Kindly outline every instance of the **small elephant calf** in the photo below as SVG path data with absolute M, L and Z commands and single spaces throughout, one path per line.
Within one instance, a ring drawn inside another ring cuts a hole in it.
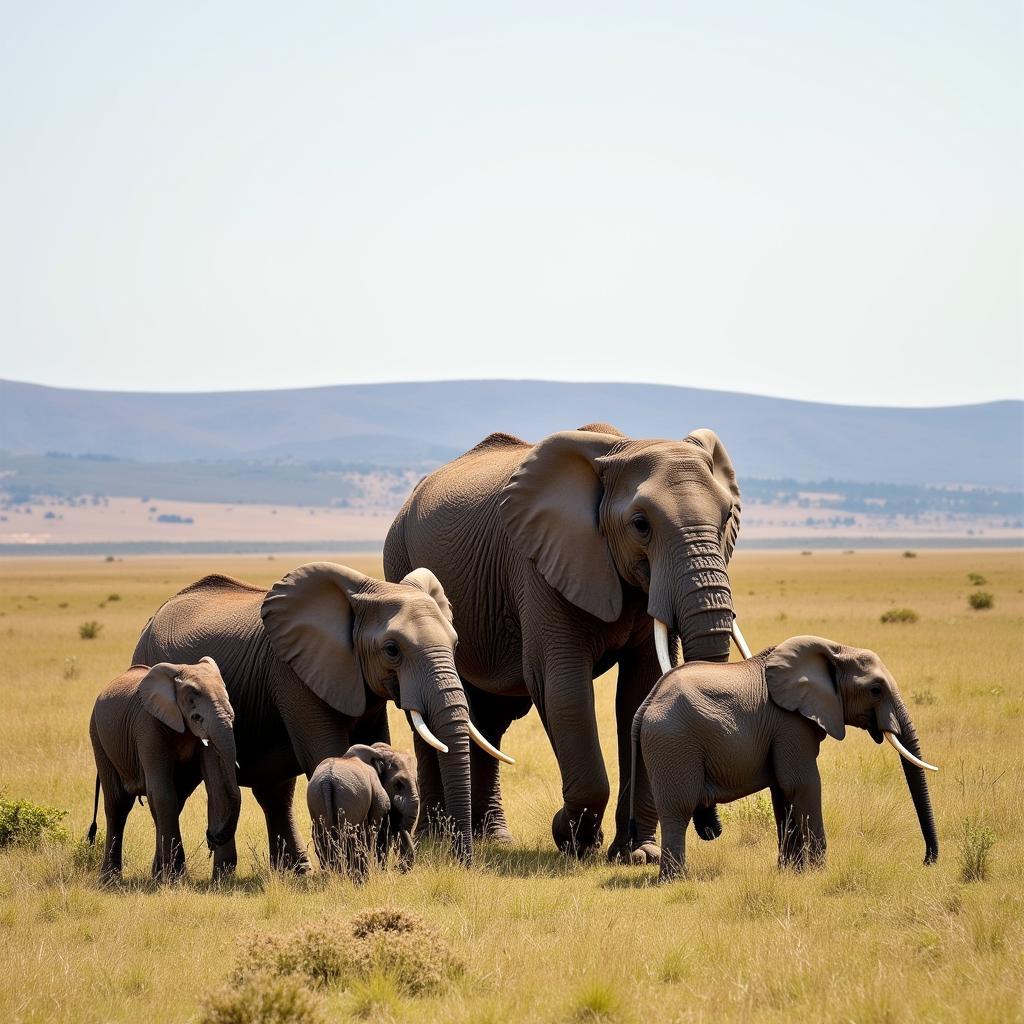
M 343 757 L 327 758 L 317 766 L 307 785 L 307 803 L 313 824 L 314 844 L 322 868 L 336 870 L 344 864 L 355 879 L 365 879 L 371 847 L 382 863 L 392 842 L 399 847 L 401 870 L 411 869 L 415 857 L 412 834 L 419 812 L 419 798 L 415 762 L 412 755 L 396 751 L 386 743 L 379 742 L 372 745 L 358 744 L 351 746 Z
M 770 788 L 778 835 L 780 865 L 820 864 L 827 847 L 822 817 L 821 785 L 816 760 L 825 735 L 843 740 L 846 724 L 864 729 L 880 744 L 885 737 L 898 751 L 926 845 L 925 864 L 937 860 L 938 842 L 925 774 L 916 730 L 892 677 L 876 653 L 813 636 L 797 636 L 740 663 L 690 662 L 665 674 L 636 713 L 632 726 L 634 784 L 638 772 L 647 770 L 662 832 L 660 879 L 670 879 L 685 868 L 685 831 L 696 809 L 741 798 Z
M 104 881 L 119 878 L 122 871 L 122 847 L 125 824 L 136 797 L 146 796 L 156 827 L 156 850 L 152 866 L 153 877 L 163 879 L 182 874 L 186 868 L 178 817 L 186 801 L 201 780 L 206 784 L 208 800 L 207 843 L 214 852 L 214 878 L 235 867 L 234 836 L 240 810 L 241 798 L 236 773 L 236 751 L 233 727 L 234 715 L 221 673 L 212 658 L 204 657 L 196 664 L 160 663 L 152 667 L 134 666 L 109 684 L 97 697 L 89 724 L 97 771 L 93 820 L 89 832 L 89 842 L 95 841 L 99 794 L 102 787 L 106 822 L 106 834 L 101 874 Z

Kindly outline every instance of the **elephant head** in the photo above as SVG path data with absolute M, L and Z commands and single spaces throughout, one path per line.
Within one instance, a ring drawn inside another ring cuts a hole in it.
M 446 805 L 453 820 L 457 852 L 467 860 L 471 855 L 470 783 L 469 739 L 474 739 L 494 756 L 506 758 L 483 738 L 470 722 L 467 702 L 453 657 L 457 640 L 450 607 L 438 579 L 426 569 L 416 569 L 398 583 L 384 583 L 335 563 L 317 562 L 298 567 L 273 586 L 262 603 L 261 615 L 275 651 L 310 689 L 335 710 L 355 718 L 366 710 L 366 689 L 404 709 L 422 740 L 442 752 L 441 769 Z
M 904 772 L 926 845 L 925 864 L 933 863 L 938 858 L 938 841 L 925 772 L 936 768 L 922 760 L 920 745 L 915 728 L 894 679 L 877 654 L 869 650 L 849 647 L 816 636 L 798 636 L 785 641 L 772 651 L 765 662 L 765 676 L 770 697 L 779 707 L 798 712 L 816 723 L 829 735 L 838 740 L 844 739 L 846 724 L 865 729 L 878 744 L 885 738 L 900 753 Z
M 179 733 L 188 730 L 201 741 L 200 758 L 202 773 L 208 796 L 208 820 L 207 841 L 212 849 L 228 841 L 234 834 L 240 812 L 241 798 L 236 772 L 236 748 L 233 728 L 234 714 L 225 685 L 215 660 L 204 657 L 195 665 L 163 663 L 153 666 L 139 684 L 139 693 L 146 709 L 165 725 Z
M 685 660 L 727 661 L 734 614 L 727 564 L 737 539 L 741 502 L 734 471 L 725 448 L 712 430 L 697 430 L 681 441 L 630 439 L 604 424 L 552 435 L 537 445 L 512 476 L 502 493 L 500 505 L 504 526 L 512 540 L 536 565 L 545 580 L 569 601 L 607 623 L 616 620 L 623 610 L 623 585 L 642 589 L 648 596 L 648 612 L 655 621 L 656 637 L 663 672 L 670 668 L 668 630 L 680 635 Z
M 399 846 L 402 866 L 406 869 L 412 866 L 415 857 L 412 836 L 419 813 L 420 803 L 415 760 L 413 756 L 396 750 L 386 743 L 379 742 L 372 745 L 356 744 L 348 749 L 346 756 L 355 757 L 374 768 L 390 801 L 390 808 L 387 821 L 387 837 L 396 841 Z

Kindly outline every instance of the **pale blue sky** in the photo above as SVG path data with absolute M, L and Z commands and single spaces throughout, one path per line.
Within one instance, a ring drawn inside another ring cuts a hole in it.
M 0 9 L 0 376 L 67 386 L 199 390 L 461 377 L 639 380 L 866 404 L 942 404 L 1024 396 L 1022 377 L 1021 26 L 1018 2 L 631 4 L 41 3 Z

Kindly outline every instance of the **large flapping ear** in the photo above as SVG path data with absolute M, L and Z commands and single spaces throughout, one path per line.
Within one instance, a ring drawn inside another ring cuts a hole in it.
M 728 491 L 732 500 L 732 507 L 727 521 L 723 529 L 722 547 L 725 560 L 729 561 L 734 549 L 739 530 L 741 507 L 740 492 L 735 471 L 727 451 L 715 432 L 707 428 L 701 428 L 690 433 L 685 440 L 700 446 L 710 455 L 712 463 L 712 471 L 716 481 Z
M 151 668 L 141 681 L 138 692 L 147 711 L 166 726 L 179 733 L 185 733 L 185 722 L 176 700 L 176 685 L 175 678 L 180 672 L 182 666 L 169 663 L 159 663 Z
M 412 571 L 405 576 L 401 582 L 413 586 L 429 595 L 435 602 L 449 623 L 453 623 L 453 611 L 451 605 L 439 580 L 429 569 L 421 567 Z
M 386 769 L 391 753 L 391 748 L 383 749 L 384 745 L 380 744 L 369 745 L 360 743 L 351 745 L 346 752 L 344 756 L 357 758 L 374 769 L 379 777 Z
M 585 431 L 567 431 L 552 435 L 537 445 L 511 477 L 501 494 L 500 509 L 503 525 L 516 547 L 534 562 L 544 579 L 570 602 L 607 623 L 619 618 L 622 608 L 622 585 L 599 525 L 599 511 L 604 489 L 595 462 L 622 439 L 616 436 Z
M 351 599 L 368 584 L 367 577 L 353 569 L 330 562 L 316 562 L 299 566 L 273 585 L 262 603 L 261 616 L 277 655 L 289 665 L 309 688 L 333 708 L 346 715 L 357 717 L 365 711 L 366 703 L 364 684 L 353 635 L 355 616 Z
M 776 647 L 765 663 L 765 676 L 770 697 L 780 707 L 798 712 L 819 725 L 833 738 L 841 740 L 846 736 L 842 703 L 839 695 L 834 673 L 834 644 L 820 637 L 804 635 L 791 638 Z

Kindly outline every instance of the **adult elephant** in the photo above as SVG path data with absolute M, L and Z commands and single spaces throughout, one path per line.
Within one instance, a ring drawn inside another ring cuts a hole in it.
M 220 667 L 234 711 L 239 785 L 251 787 L 266 817 L 272 864 L 306 870 L 309 862 L 296 828 L 292 807 L 296 777 L 303 772 L 308 778 L 323 759 L 344 755 L 353 742 L 389 741 L 386 702 L 392 700 L 405 710 L 422 742 L 442 753 L 439 777 L 458 855 L 468 862 L 472 854 L 469 741 L 474 732 L 453 655 L 456 638 L 450 607 L 437 578 L 425 568 L 412 571 L 398 582 L 384 583 L 342 565 L 315 561 L 292 570 L 268 590 L 220 574 L 204 577 L 166 602 L 145 627 L 134 654 L 134 663 L 191 662 L 211 655 Z M 234 863 L 234 849 L 219 855 L 220 862 Z
M 660 853 L 654 841 L 656 815 L 646 778 L 637 779 L 637 841 L 629 843 L 630 728 L 634 713 L 660 675 L 671 666 L 670 633 L 681 639 L 684 659 L 727 660 L 735 616 L 727 568 L 739 527 L 740 497 L 733 467 L 722 443 L 711 430 L 697 430 L 682 440 L 633 440 L 607 424 L 593 424 L 532 443 L 497 433 L 419 482 L 389 531 L 384 554 L 386 578 L 399 579 L 415 564 L 433 569 L 452 600 L 460 643 L 455 658 L 478 728 L 496 746 L 512 721 L 536 706 L 554 749 L 562 778 L 563 806 L 553 817 L 552 832 L 558 847 L 582 854 L 602 843 L 601 821 L 609 798 L 609 783 L 599 746 L 592 679 L 618 663 L 616 703 L 620 789 L 611 859 L 633 850 L 634 860 L 656 861 Z M 510 840 L 500 797 L 497 766 L 473 756 L 473 824 L 478 833 Z M 423 821 L 445 805 L 436 758 L 417 741 Z M 695 824 L 706 839 L 721 831 L 712 807 Z

